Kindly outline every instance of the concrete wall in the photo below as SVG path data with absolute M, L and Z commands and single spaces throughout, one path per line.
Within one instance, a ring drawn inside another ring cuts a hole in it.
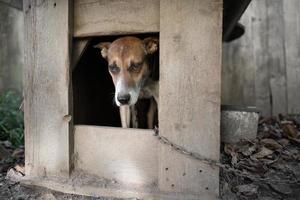
M 16 89 L 21 92 L 22 88 L 22 79 L 23 57 L 23 42 L 24 24 L 23 13 L 20 6 L 13 6 L 10 1 L 6 1 L 0 0 L 0 92 L 4 89 Z M 20 0 L 18 4 L 22 3 Z
M 241 19 L 241 23 L 245 26 L 246 32 L 244 36 L 234 42 L 223 45 L 222 87 L 222 104 L 247 105 L 255 105 L 261 110 L 263 115 L 276 115 L 280 113 L 285 114 L 300 114 L 300 53 L 300 15 L 298 11 L 300 10 L 300 0 L 289 0 L 285 1 L 279 0 L 253 0 Z

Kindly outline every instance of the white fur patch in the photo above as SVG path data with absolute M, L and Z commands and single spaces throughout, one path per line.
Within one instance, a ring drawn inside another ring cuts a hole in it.
M 116 81 L 115 90 L 115 101 L 117 105 L 118 106 L 120 106 L 123 105 L 119 102 L 117 98 L 119 94 L 130 94 L 130 100 L 129 105 L 133 105 L 137 102 L 139 95 L 140 89 L 140 85 L 133 87 L 129 88 L 126 84 L 125 80 L 121 77 Z

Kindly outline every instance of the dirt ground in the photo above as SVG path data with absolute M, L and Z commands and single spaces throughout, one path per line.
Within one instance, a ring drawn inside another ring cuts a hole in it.
M 220 178 L 220 198 L 224 200 L 287 200 L 300 200 L 300 116 L 287 117 L 279 116 L 260 119 L 257 137 L 254 141 L 242 141 L 237 144 L 232 145 L 226 144 L 221 144 L 221 161 L 227 168 L 221 169 Z M 8 141 L 1 142 L 11 156 L 0 161 L 0 200 L 5 199 L 27 200 L 28 199 L 48 199 L 53 200 L 57 199 L 92 200 L 96 199 L 103 200 L 118 200 L 112 198 L 90 197 L 60 193 L 43 188 L 37 187 L 28 187 L 20 185 L 18 182 L 13 182 L 6 179 L 7 172 L 8 170 L 22 174 L 22 167 L 19 169 L 15 166 L 23 166 L 24 160 L 24 148 L 13 149 Z
M 25 186 L 20 184 L 17 180 L 12 180 L 16 177 L 17 179 L 23 176 L 24 171 L 24 148 L 22 147 L 15 149 L 12 146 L 10 142 L 6 141 L 0 141 L 0 143 L 6 152 L 11 155 L 7 158 L 1 160 L 1 156 L 2 150 L 0 153 L 0 200 L 121 200 L 115 198 L 93 197 L 83 196 L 79 195 L 67 194 L 50 190 L 45 188 L 32 186 Z
M 62 193 L 49 190 L 44 188 L 38 187 L 30 187 L 22 186 L 18 183 L 10 183 L 6 180 L 5 179 L 5 174 L 0 174 L 0 199 L 3 200 L 37 200 L 35 199 L 42 200 L 62 200 L 60 199 L 67 200 L 118 200 L 113 198 L 91 197 L 77 195 L 67 194 Z

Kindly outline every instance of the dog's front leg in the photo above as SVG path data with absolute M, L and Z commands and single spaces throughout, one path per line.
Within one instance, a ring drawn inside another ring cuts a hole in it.
M 137 115 L 137 111 L 135 107 L 135 105 L 131 105 L 133 106 L 130 106 L 131 112 L 131 120 L 132 128 L 138 128 L 138 122 Z
M 127 105 L 123 105 L 125 106 L 120 106 L 120 116 L 121 120 L 122 128 L 129 128 L 130 124 L 130 107 Z
M 157 104 L 153 98 L 151 99 L 150 100 L 150 104 L 149 109 L 147 115 L 147 124 L 149 129 L 153 129 L 154 127 L 154 119 L 157 108 Z

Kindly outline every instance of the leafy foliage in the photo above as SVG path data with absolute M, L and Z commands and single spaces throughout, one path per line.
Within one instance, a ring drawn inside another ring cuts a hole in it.
M 0 140 L 9 140 L 15 148 L 16 147 L 17 147 L 24 144 L 24 126 L 23 113 L 19 110 L 19 106 L 21 105 L 22 100 L 20 96 L 16 92 L 12 91 L 6 91 L 1 94 L 0 95 Z

